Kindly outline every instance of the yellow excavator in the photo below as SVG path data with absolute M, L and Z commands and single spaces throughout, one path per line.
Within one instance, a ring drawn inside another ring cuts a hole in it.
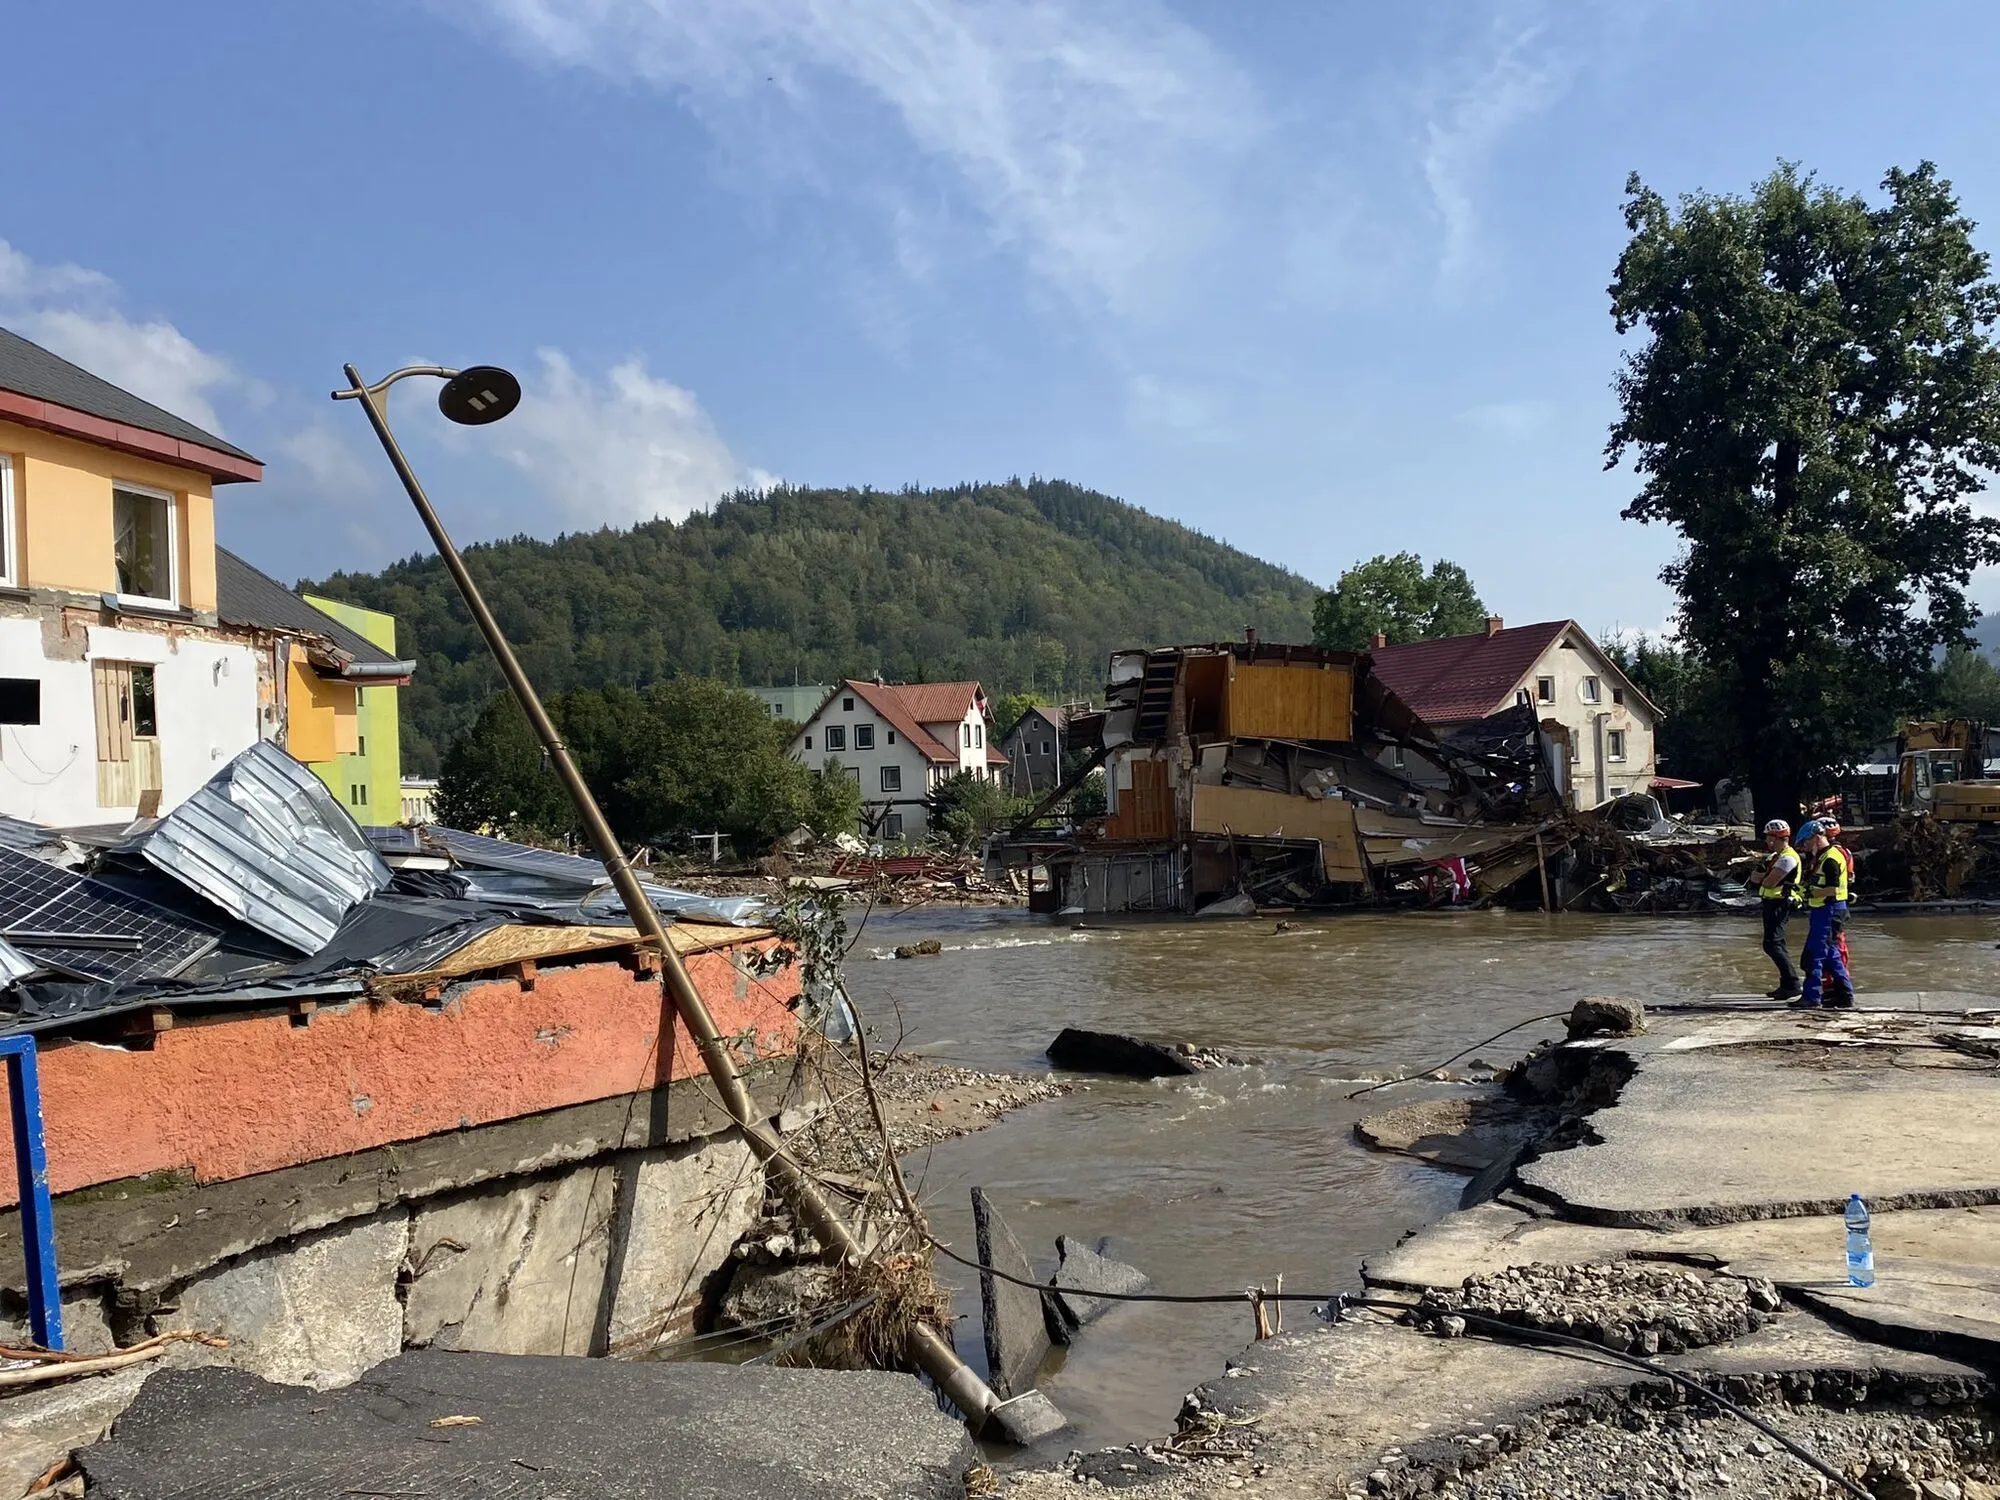
M 1987 725 L 1982 722 L 1968 719 L 1907 721 L 1898 739 L 1898 809 L 1905 814 L 1929 813 L 1941 822 L 1991 824 L 2000 822 L 2000 781 L 1986 778 Z

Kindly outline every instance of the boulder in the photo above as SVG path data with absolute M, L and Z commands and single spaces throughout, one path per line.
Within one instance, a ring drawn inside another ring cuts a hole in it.
M 1578 1000 L 1572 1009 L 1567 1022 L 1569 1040 L 1575 1040 L 1599 1034 L 1632 1035 L 1644 1031 L 1644 1007 L 1640 1002 L 1625 997 L 1605 996 L 1591 996 Z
M 1128 1035 L 1065 1027 L 1047 1049 L 1048 1058 L 1060 1067 L 1081 1071 L 1121 1074 L 1140 1078 L 1192 1074 L 1203 1070 L 1197 1055 L 1180 1044 L 1153 1041 Z

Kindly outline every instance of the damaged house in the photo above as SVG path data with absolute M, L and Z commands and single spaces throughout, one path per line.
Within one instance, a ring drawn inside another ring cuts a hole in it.
M 1119 652 L 1111 656 L 1106 708 L 1069 718 L 1069 746 L 1093 755 L 998 851 L 1003 862 L 1046 870 L 1047 883 L 1034 893 L 1044 909 L 1086 912 L 1248 912 L 1260 906 L 1359 904 L 1389 896 L 1492 895 L 1536 873 L 1568 785 L 1564 755 L 1528 708 L 1516 707 L 1443 736 L 1388 688 L 1366 654 L 1247 642 Z M 1089 768 L 1105 771 L 1107 813 L 1074 827 L 1048 828 L 1040 822 Z

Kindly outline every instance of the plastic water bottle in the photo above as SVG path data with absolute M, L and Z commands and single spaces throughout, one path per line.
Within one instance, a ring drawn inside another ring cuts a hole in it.
M 1859 1194 L 1851 1194 L 1844 1212 L 1847 1240 L 1847 1273 L 1850 1284 L 1857 1287 L 1869 1287 L 1876 1283 L 1870 1230 L 1871 1222 L 1869 1211 Z

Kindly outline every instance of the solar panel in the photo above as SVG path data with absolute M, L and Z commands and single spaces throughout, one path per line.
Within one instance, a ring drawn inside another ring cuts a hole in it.
M 0 936 L 33 960 L 107 980 L 173 977 L 216 946 L 220 933 L 99 881 L 81 877 L 14 850 L 0 846 Z

